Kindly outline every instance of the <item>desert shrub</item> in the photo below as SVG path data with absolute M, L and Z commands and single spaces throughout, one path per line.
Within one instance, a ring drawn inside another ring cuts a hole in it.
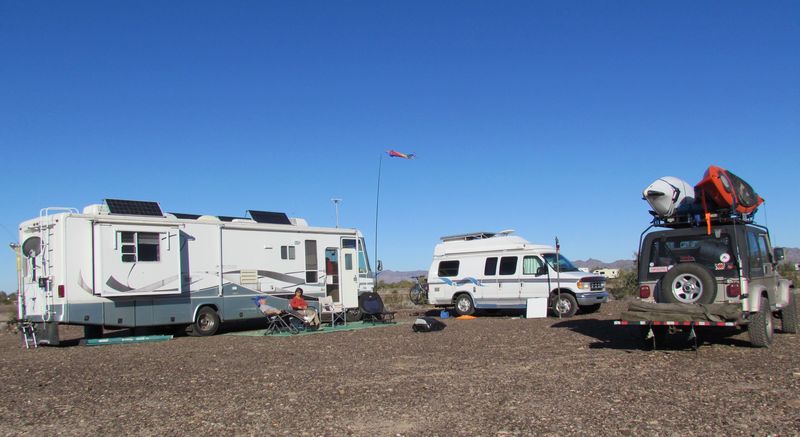
M 638 296 L 638 276 L 636 270 L 620 270 L 619 277 L 607 280 L 607 289 L 612 296 L 617 299 L 622 299 L 628 296 Z

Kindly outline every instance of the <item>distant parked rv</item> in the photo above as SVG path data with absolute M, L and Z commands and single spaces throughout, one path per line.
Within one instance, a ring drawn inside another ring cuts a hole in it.
M 270 305 L 286 308 L 287 297 L 300 286 L 313 307 L 317 297 L 329 296 L 352 312 L 358 310 L 358 293 L 373 289 L 373 279 L 362 234 L 356 229 L 311 227 L 301 218 L 289 218 L 283 213 L 248 211 L 250 217 L 230 217 L 172 213 L 163 213 L 158 203 L 107 199 L 104 205 L 91 205 L 79 213 L 76 209 L 50 208 L 41 210 L 40 215 L 20 224 L 19 318 L 33 323 L 40 330 L 38 337 L 43 342 L 58 343 L 57 324 L 84 325 L 88 337 L 98 336 L 104 327 L 136 327 L 160 325 L 188 325 L 190 333 L 197 335 L 213 335 L 221 322 L 263 317 L 254 304 L 254 297 L 266 296 Z
M 610 279 L 618 278 L 620 273 L 620 269 L 617 269 L 606 268 L 602 269 L 597 269 L 592 272 L 592 273 L 603 276 Z

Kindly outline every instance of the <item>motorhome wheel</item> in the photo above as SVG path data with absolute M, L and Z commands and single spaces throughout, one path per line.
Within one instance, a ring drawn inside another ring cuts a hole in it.
M 673 268 L 664 276 L 661 291 L 660 300 L 667 303 L 692 303 L 709 304 L 714 302 L 716 295 L 716 284 L 713 276 L 706 268 L 699 264 L 695 263 L 680 264 Z
M 192 327 L 191 334 L 197 336 L 210 336 L 216 333 L 220 323 L 219 317 L 213 308 L 207 306 L 201 308 L 198 312 L 196 320 Z
M 758 312 L 752 315 L 748 328 L 748 333 L 750 337 L 751 344 L 756 347 L 767 347 L 771 344 L 773 336 L 773 322 L 772 313 L 769 306 L 769 302 L 765 297 L 761 297 L 760 308 Z
M 458 315 L 473 315 L 475 308 L 472 299 L 468 294 L 462 293 L 456 297 L 455 304 L 455 310 Z
M 561 315 L 561 317 L 572 317 L 578 310 L 578 305 L 574 296 L 568 293 L 561 293 L 560 295 L 554 294 L 552 298 L 553 299 L 552 308 L 556 315 Z

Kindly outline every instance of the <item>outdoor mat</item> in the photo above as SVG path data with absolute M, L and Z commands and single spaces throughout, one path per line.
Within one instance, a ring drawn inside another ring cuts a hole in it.
M 398 324 L 394 322 L 386 323 L 352 322 L 345 325 L 337 325 L 333 327 L 329 325 L 323 325 L 317 330 L 313 330 L 301 331 L 297 334 L 293 334 L 289 332 L 280 332 L 267 335 L 271 337 L 286 336 L 293 336 L 304 335 L 321 334 L 346 331 L 352 331 L 379 327 L 394 326 Z M 261 329 L 257 330 L 244 331 L 234 332 L 230 332 L 223 335 L 246 336 L 264 336 L 267 331 L 266 329 Z

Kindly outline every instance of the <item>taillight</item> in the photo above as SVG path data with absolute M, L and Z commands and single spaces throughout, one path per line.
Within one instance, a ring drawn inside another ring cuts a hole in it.
M 641 285 L 639 288 L 639 292 L 640 298 L 645 299 L 649 298 L 651 294 L 650 286 L 646 285 Z
M 60 298 L 64 298 L 65 296 L 65 286 L 63 285 L 58 285 L 58 297 Z
M 727 285 L 726 289 L 726 293 L 728 297 L 732 298 L 739 297 L 741 293 L 741 289 L 740 285 L 737 281 L 736 283 L 732 283 Z

